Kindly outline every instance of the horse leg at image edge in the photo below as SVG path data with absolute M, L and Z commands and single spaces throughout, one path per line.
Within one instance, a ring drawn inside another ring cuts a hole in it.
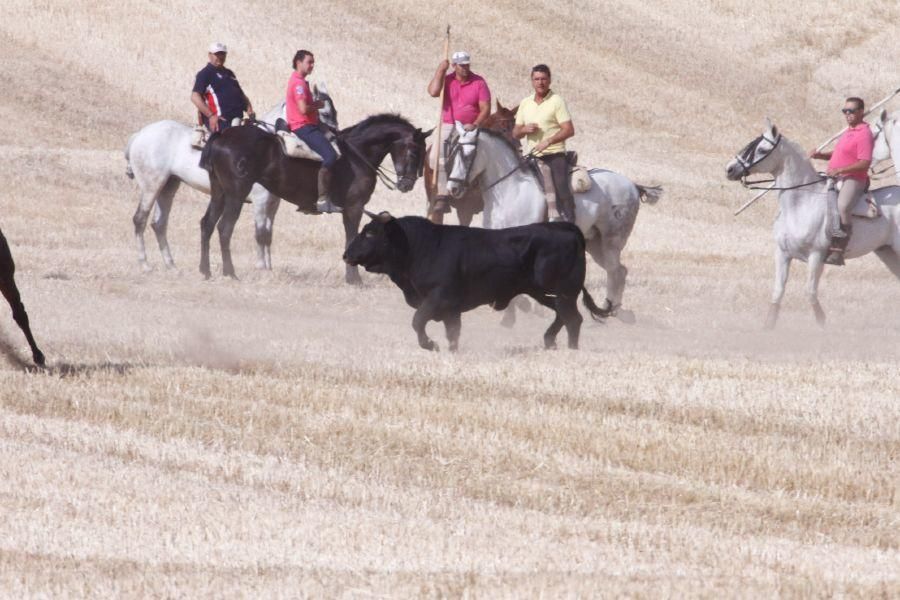
M 359 227 L 363 212 L 363 207 L 361 203 L 356 203 L 350 204 L 349 199 L 342 212 L 342 219 L 345 231 L 345 252 L 359 231 Z M 362 285 L 362 280 L 357 266 L 345 265 L 345 283 L 352 285 Z
M 771 302 L 765 323 L 764 328 L 768 330 L 774 329 L 779 315 L 780 307 L 780 303 L 783 297 L 787 279 L 789 274 L 791 258 L 784 251 L 778 248 L 775 254 L 775 275 L 773 291 Z
M 167 239 L 167 226 L 172 207 L 174 196 L 180 185 L 180 181 L 173 177 L 169 181 L 158 194 L 154 213 L 154 217 L 151 226 L 156 236 L 157 242 L 163 258 L 166 268 L 170 269 L 175 267 L 175 263 L 170 251 L 169 245 Z
M 826 319 L 825 314 L 818 300 L 817 293 L 818 286 L 824 267 L 824 255 L 821 253 L 813 253 L 809 256 L 808 263 L 808 270 L 807 295 L 815 316 L 817 324 L 824 327 Z
M 233 232 L 243 206 L 243 196 L 239 196 L 237 200 L 233 197 L 226 197 L 224 209 L 218 224 L 218 229 L 222 262 L 223 275 L 237 280 L 230 250 L 230 243 Z
M 257 245 L 257 255 L 256 268 L 262 270 L 272 270 L 271 253 L 271 248 L 273 233 L 274 219 L 280 205 L 280 199 L 274 196 L 260 186 L 254 186 L 250 194 L 254 212 L 255 234 Z
M 215 227 L 219 220 L 224 209 L 224 200 L 220 191 L 218 194 L 214 190 L 206 211 L 200 222 L 201 238 L 201 253 L 199 270 L 207 280 L 211 277 L 210 261 L 209 252 L 210 240 Z
M 900 248 L 896 249 L 889 246 L 886 246 L 875 250 L 875 253 L 878 257 L 894 275 L 900 281 Z
M 621 251 L 624 244 L 619 245 L 616 239 L 608 239 L 599 235 L 587 241 L 586 248 L 588 252 L 597 264 L 601 266 L 607 273 L 607 289 L 606 298 L 600 310 L 607 316 L 615 316 L 625 323 L 632 325 L 635 321 L 634 312 L 621 307 L 628 270 L 621 262 Z

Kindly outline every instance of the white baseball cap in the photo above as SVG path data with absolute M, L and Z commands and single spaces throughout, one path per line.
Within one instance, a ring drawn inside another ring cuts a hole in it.
M 470 64 L 470 56 L 468 52 L 462 51 L 457 51 L 453 53 L 451 61 L 454 64 Z
M 215 42 L 209 45 L 209 53 L 213 53 L 213 54 L 221 52 L 223 53 L 227 53 L 227 49 L 226 45 L 220 42 Z

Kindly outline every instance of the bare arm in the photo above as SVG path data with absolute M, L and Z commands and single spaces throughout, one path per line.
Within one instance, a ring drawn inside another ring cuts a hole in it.
M 871 160 L 862 159 L 844 167 L 832 169 L 828 169 L 828 176 L 840 176 L 852 172 L 867 171 L 871 164 Z
M 519 139 L 523 138 L 526 135 L 534 132 L 538 130 L 537 124 L 533 123 L 523 124 L 522 125 L 516 124 L 513 129 L 512 134 L 514 138 Z
M 829 160 L 834 152 L 828 151 L 822 152 L 815 150 L 811 150 L 808 156 L 812 159 L 816 159 Z
M 202 96 L 202 95 L 197 92 L 192 92 L 191 96 L 191 100 L 198 110 L 202 115 L 208 118 L 212 116 L 212 111 L 207 105 Z
M 475 127 L 480 127 L 481 125 L 490 114 L 490 101 L 482 102 L 484 101 L 479 101 L 479 113 L 476 119 L 473 123 Z
M 440 63 L 440 64 L 429 83 L 427 89 L 428 92 L 431 97 L 439 97 L 442 89 L 446 72 L 449 67 L 449 61 L 445 60 Z
M 575 135 L 574 126 L 572 121 L 566 121 L 560 124 L 560 131 L 546 139 L 542 140 L 534 146 L 534 152 L 541 152 L 551 145 L 561 142 Z

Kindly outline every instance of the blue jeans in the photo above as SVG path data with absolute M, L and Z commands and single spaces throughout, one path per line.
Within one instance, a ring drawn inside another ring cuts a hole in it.
M 293 131 L 293 133 L 306 143 L 311 149 L 322 157 L 322 166 L 325 168 L 331 168 L 335 163 L 338 157 L 332 146 L 318 125 L 305 125 Z

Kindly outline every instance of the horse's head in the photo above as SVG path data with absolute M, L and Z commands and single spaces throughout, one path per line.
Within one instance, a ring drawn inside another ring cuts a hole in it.
M 323 102 L 324 106 L 318 110 L 320 122 L 334 131 L 338 130 L 338 117 L 337 110 L 332 99 L 327 90 L 325 83 L 321 82 L 313 85 L 312 91 L 314 100 Z
M 483 169 L 476 166 L 477 150 L 480 129 L 466 130 L 458 120 L 455 124 L 455 129 L 448 140 L 445 154 L 446 158 L 446 168 L 448 175 L 448 190 L 453 197 L 458 198 L 462 197 L 471 181 L 477 179 Z
M 501 133 L 513 143 L 517 143 L 512 134 L 513 129 L 515 125 L 515 118 L 519 107 L 511 108 L 503 107 L 498 98 L 497 103 L 497 108 L 495 112 L 490 114 L 482 123 L 482 127 L 494 131 Z
M 891 155 L 890 140 L 892 137 L 895 120 L 890 116 L 886 110 L 882 110 L 878 120 L 869 125 L 874 139 L 873 156 L 873 161 L 880 161 L 889 159 Z
M 413 189 L 417 178 L 422 174 L 426 157 L 426 139 L 431 134 L 431 130 L 424 132 L 419 128 L 410 128 L 402 133 L 391 145 L 389 150 L 397 177 L 397 189 L 404 193 Z
M 740 180 L 752 173 L 771 173 L 776 166 L 776 155 L 782 139 L 777 127 L 767 120 L 767 126 L 765 132 L 750 142 L 739 151 L 726 167 L 727 179 L 734 181 Z

